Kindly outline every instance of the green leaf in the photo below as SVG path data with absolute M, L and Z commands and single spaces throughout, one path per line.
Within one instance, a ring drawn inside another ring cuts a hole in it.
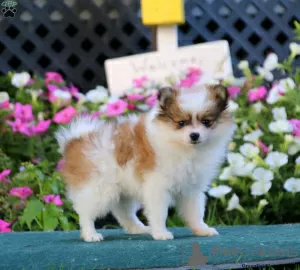
M 53 217 L 45 215 L 43 217 L 43 225 L 44 225 L 43 227 L 44 231 L 53 231 L 58 225 L 58 219 L 55 217 Z
M 44 231 L 51 231 L 55 229 L 58 225 L 58 218 L 60 214 L 61 210 L 58 208 L 57 208 L 55 204 L 51 203 L 45 206 L 45 209 L 43 213 L 43 227 Z
M 40 214 L 44 206 L 42 202 L 36 199 L 37 200 L 32 200 L 29 202 L 24 210 L 23 214 L 20 219 L 21 223 L 22 224 L 26 223 L 29 229 L 31 230 L 31 224 L 34 219 Z
M 62 227 L 64 231 L 66 231 L 70 230 L 70 225 L 68 221 L 67 217 L 63 216 L 62 215 L 59 219 L 61 227 Z

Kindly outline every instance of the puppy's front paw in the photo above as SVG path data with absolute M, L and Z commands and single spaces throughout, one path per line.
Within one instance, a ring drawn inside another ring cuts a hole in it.
M 219 234 L 216 230 L 215 228 L 209 227 L 203 226 L 205 227 L 201 227 L 193 229 L 192 228 L 193 233 L 198 236 L 210 236 L 219 235 Z
M 168 231 L 164 231 L 160 232 L 152 232 L 152 237 L 156 240 L 172 240 L 174 238 L 172 233 Z
M 99 242 L 103 240 L 104 239 L 102 235 L 98 233 L 94 232 L 96 233 L 83 233 L 81 234 L 81 238 L 86 242 Z

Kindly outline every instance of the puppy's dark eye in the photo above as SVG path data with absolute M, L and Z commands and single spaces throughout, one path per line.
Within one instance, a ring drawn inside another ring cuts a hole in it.
M 179 121 L 178 123 L 178 127 L 182 128 L 183 127 L 187 124 L 186 123 L 185 121 Z
M 203 120 L 202 119 L 202 123 L 206 126 L 204 127 L 210 127 L 212 123 L 210 120 L 205 120 L 207 119 Z

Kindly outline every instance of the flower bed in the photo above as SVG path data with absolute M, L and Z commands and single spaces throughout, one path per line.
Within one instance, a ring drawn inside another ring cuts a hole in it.
M 0 232 L 35 230 L 72 230 L 78 227 L 78 218 L 64 194 L 64 185 L 58 172 L 63 164 L 57 151 L 58 147 L 53 135 L 58 126 L 68 124 L 77 114 L 88 114 L 93 117 L 103 119 L 147 111 L 156 103 L 156 95 L 159 85 L 145 76 L 133 80 L 133 86 L 123 97 L 109 96 L 105 87 L 99 86 L 85 94 L 81 93 L 73 84 L 67 84 L 59 73 L 47 72 L 43 78 L 23 72 L 10 74 L 0 78 Z M 300 46 L 293 42 L 290 46 L 291 52 L 287 59 L 280 64 L 275 54 L 269 54 L 262 68 L 258 66 L 256 75 L 250 70 L 246 61 L 242 61 L 239 66 L 245 76 L 240 79 L 228 78 L 220 83 L 227 85 L 231 99 L 228 107 L 234 114 L 237 127 L 233 140 L 229 145 L 229 152 L 218 177 L 209 191 L 208 211 L 207 221 L 211 224 L 265 224 L 295 222 L 300 222 L 300 69 L 292 67 L 293 61 L 300 53 Z M 204 73 L 194 66 L 187 70 L 165 79 L 167 84 L 188 89 L 200 83 L 208 82 Z M 182 222 L 175 212 L 168 219 L 168 226 L 183 226 Z M 273 70 L 280 70 L 285 78 L 274 81 Z

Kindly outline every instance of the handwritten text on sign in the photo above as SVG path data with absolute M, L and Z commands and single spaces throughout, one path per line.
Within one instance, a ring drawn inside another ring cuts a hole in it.
M 146 75 L 150 78 L 160 82 L 162 81 L 171 74 L 177 74 L 189 67 L 198 67 L 216 79 L 222 79 L 232 74 L 232 67 L 229 48 L 227 41 L 218 41 L 214 42 L 209 42 L 196 45 L 181 47 L 173 51 L 167 52 L 154 52 L 125 57 L 110 59 L 105 61 L 105 68 L 109 91 L 115 94 L 120 94 L 132 86 L 132 80 L 135 78 Z

